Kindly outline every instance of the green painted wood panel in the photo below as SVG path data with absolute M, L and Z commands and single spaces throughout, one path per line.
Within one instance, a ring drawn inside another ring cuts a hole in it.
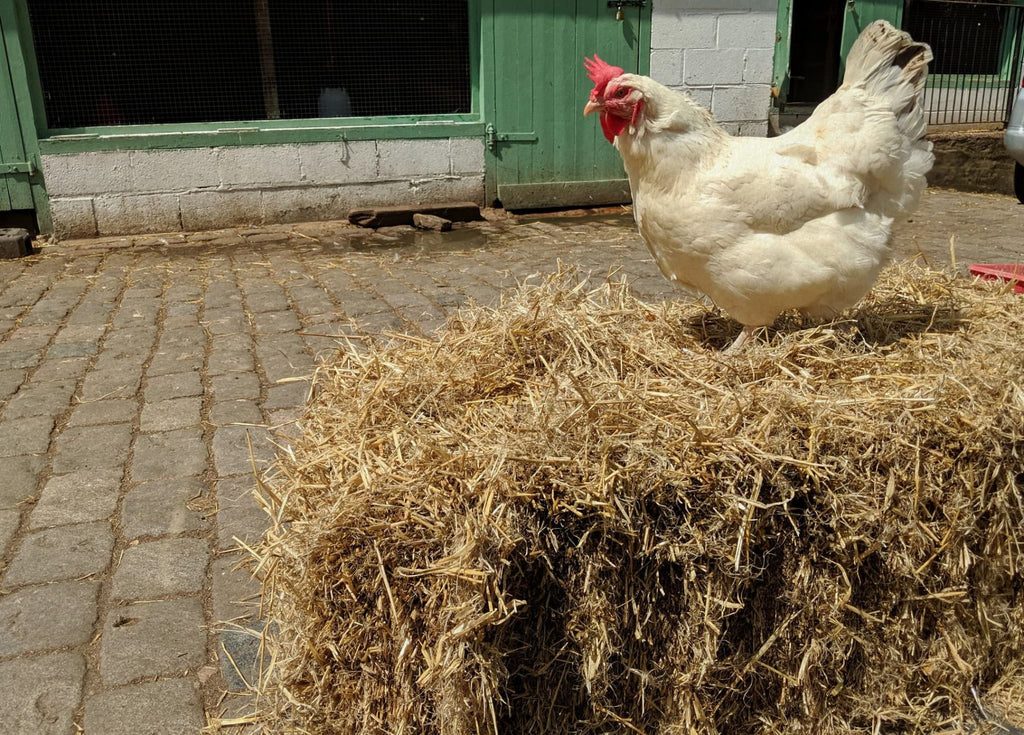
M 897 28 L 901 28 L 904 3 L 903 0 L 849 0 L 846 6 L 841 47 L 840 81 L 845 71 L 845 60 L 855 40 L 866 27 L 876 20 L 882 19 L 887 21 Z
M 23 77 L 24 65 L 21 61 L 18 27 L 9 0 L 0 0 L 0 211 L 35 209 L 34 182 L 42 180 L 36 169 L 36 158 L 26 146 L 23 131 L 24 117 L 19 114 L 18 99 L 15 86 Z M 29 161 L 33 162 L 29 168 Z
M 602 136 L 597 119 L 581 117 L 592 85 L 583 68 L 583 58 L 596 52 L 606 61 L 634 72 L 646 72 L 649 61 L 649 8 L 624 7 L 625 20 L 616 20 L 615 8 L 607 8 L 607 0 L 494 0 L 490 38 L 493 51 L 493 103 L 487 117 L 497 137 L 488 154 L 489 189 L 509 208 L 550 207 L 623 201 L 624 186 L 607 183 L 626 181 L 619 154 Z M 578 184 L 594 181 L 592 189 Z

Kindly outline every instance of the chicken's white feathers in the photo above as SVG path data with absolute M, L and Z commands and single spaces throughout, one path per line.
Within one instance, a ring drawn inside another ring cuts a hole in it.
M 806 122 L 780 137 L 764 139 L 729 136 L 711 121 L 710 115 L 687 96 L 641 76 L 624 74 L 614 82 L 638 91 L 644 106 L 637 122 L 615 139 L 629 177 L 638 228 L 664 274 L 672 280 L 706 293 L 723 309 L 746 326 L 768 325 L 783 311 L 794 308 L 815 316 L 827 316 L 853 305 L 866 293 L 889 258 L 892 219 L 916 206 L 933 161 L 930 143 L 923 139 L 926 123 L 920 97 L 932 51 L 883 21 L 876 21 L 861 34 L 849 54 L 843 85 L 819 106 Z

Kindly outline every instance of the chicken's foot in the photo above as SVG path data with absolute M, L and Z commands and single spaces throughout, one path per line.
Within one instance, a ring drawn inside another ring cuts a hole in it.
M 733 343 L 728 348 L 723 351 L 723 354 L 729 355 L 738 353 L 752 335 L 756 327 L 748 326 L 743 326 L 742 330 Z

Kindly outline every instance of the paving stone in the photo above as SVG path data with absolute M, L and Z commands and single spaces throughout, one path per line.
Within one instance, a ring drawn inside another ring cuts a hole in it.
M 92 638 L 97 612 L 98 581 L 72 581 L 28 587 L 0 597 L 0 656 L 22 655 L 28 652 L 50 650 L 84 645 Z
M 207 468 L 207 448 L 203 441 L 201 432 L 194 429 L 182 429 L 163 433 L 141 435 L 136 440 L 133 457 L 130 467 L 130 476 L 134 483 L 163 478 L 198 476 Z
M 221 671 L 227 686 L 228 691 L 237 692 L 251 691 L 256 683 L 260 681 L 261 672 L 270 662 L 270 652 L 262 644 L 262 636 L 265 625 L 262 621 L 253 621 L 252 623 L 229 628 L 218 635 L 218 653 L 221 665 Z
M 194 371 L 155 376 L 147 379 L 144 395 L 146 403 L 153 403 L 174 398 L 201 396 L 203 392 L 200 375 Z
M 293 332 L 302 328 L 296 315 L 290 311 L 273 311 L 271 312 L 255 313 L 253 318 L 257 331 L 264 334 L 284 332 Z
M 107 361 L 97 366 L 85 376 L 81 391 L 81 398 L 85 401 L 115 398 L 127 398 L 137 395 L 141 382 L 142 368 L 141 363 L 123 358 L 117 362 Z
M 218 476 L 223 477 L 254 472 L 253 458 L 255 458 L 257 471 L 264 468 L 276 458 L 276 451 L 269 432 L 265 428 L 244 426 L 223 426 L 215 429 L 212 442 L 213 462 Z M 250 456 L 250 442 L 252 454 Z
M 139 355 L 148 355 L 155 344 L 157 331 L 156 326 L 146 326 L 121 329 L 114 328 L 108 333 L 103 345 L 104 356 L 116 358 L 129 357 Z
M 0 370 L 21 369 L 34 367 L 38 365 L 43 357 L 39 350 L 15 350 L 8 345 L 9 349 L 0 350 Z
M 121 466 L 127 459 L 131 442 L 132 428 L 128 423 L 94 426 L 82 426 L 68 427 L 58 435 L 55 441 L 55 454 L 52 465 L 55 474 L 65 474 L 81 470 L 90 470 Z
M 116 600 L 153 599 L 177 594 L 198 593 L 203 586 L 209 555 L 208 543 L 204 540 L 192 538 L 173 538 L 140 543 L 124 550 L 113 576 L 111 597 Z
M 38 416 L 26 418 L 6 419 L 0 422 L 0 457 L 9 457 L 19 455 L 45 453 L 49 446 L 51 433 L 54 427 L 54 419 L 50 416 Z
M 245 558 L 240 552 L 228 552 L 216 557 L 211 566 L 211 580 L 212 614 L 215 621 L 222 622 L 243 622 L 251 620 L 258 614 L 260 599 L 260 584 L 245 567 L 239 565 Z
M 32 379 L 33 383 L 47 383 L 53 381 L 62 382 L 69 381 L 75 384 L 89 369 L 89 360 L 84 357 L 64 357 L 58 360 L 48 353 L 46 361 L 33 373 Z
M 148 378 L 170 374 L 189 372 L 199 372 L 204 366 L 204 355 L 157 353 L 148 365 L 146 373 Z
M 46 483 L 38 501 L 29 516 L 29 527 L 35 529 L 103 520 L 108 519 L 116 510 L 124 468 L 118 467 L 109 469 L 84 470 L 64 475 L 54 475 Z
M 22 539 L 3 579 L 4 584 L 9 586 L 76 579 L 100 572 L 108 567 L 114 541 L 109 522 L 103 521 L 94 523 L 78 524 L 49 529 L 29 534 Z
M 15 508 L 8 510 L 0 510 L 0 556 L 4 555 L 18 529 L 20 524 L 21 512 Z
M 22 384 L 28 372 L 23 369 L 9 369 L 7 370 L 0 370 L 0 402 L 14 394 Z
M 81 698 L 86 666 L 84 658 L 77 653 L 56 653 L 38 657 L 20 658 L 0 663 L 0 679 L 3 683 L 4 695 L 0 697 L 0 732 L 12 735 L 71 735 L 74 731 L 73 716 Z
M 241 541 L 250 545 L 254 544 L 262 538 L 270 523 L 268 515 L 259 504 L 253 494 L 256 489 L 256 483 L 252 475 L 248 474 L 217 480 L 216 486 L 218 547 L 223 549 L 235 547 Z
M 78 343 L 61 343 L 52 345 L 46 352 L 46 360 L 72 358 L 80 358 L 95 355 L 99 350 L 98 344 L 89 342 L 82 342 Z
M 255 372 L 255 363 L 252 353 L 252 339 L 247 335 L 232 335 L 226 337 L 218 338 L 212 342 L 207 364 L 207 370 L 210 375 L 216 375 L 233 372 Z
M 215 403 L 210 409 L 209 422 L 216 426 L 224 426 L 230 424 L 247 424 L 258 425 L 263 423 L 262 415 L 256 402 L 251 400 L 234 400 Z
M 134 603 L 113 609 L 108 613 L 101 638 L 99 665 L 102 681 L 108 685 L 124 684 L 143 678 L 178 675 L 202 665 L 205 660 L 206 637 L 204 616 L 199 597 L 189 597 L 180 599 Z
M 23 386 L 9 402 L 4 412 L 5 419 L 9 419 L 40 416 L 52 418 L 61 414 L 68 408 L 71 398 L 75 391 L 76 381 L 72 380 L 64 380 L 41 383 L 32 382 Z
M 168 399 L 151 403 L 145 403 L 142 410 L 140 422 L 140 430 L 149 433 L 200 426 L 201 397 L 180 398 Z
M 267 391 L 267 399 L 262 403 L 264 410 L 273 410 L 285 408 L 293 408 L 305 405 L 310 389 L 310 380 L 303 379 L 286 382 L 271 386 Z
M 0 509 L 17 509 L 20 504 L 36 495 L 39 477 L 47 463 L 46 457 L 38 455 L 22 455 L 13 457 L 7 457 L 2 460 L 4 478 L 0 485 Z
M 112 399 L 83 402 L 77 405 L 73 410 L 69 419 L 69 427 L 91 426 L 100 424 L 131 423 L 139 412 L 138 402 L 133 399 Z
M 243 399 L 256 400 L 260 395 L 260 383 L 257 375 L 252 372 L 233 372 L 220 375 L 216 375 L 211 378 L 211 388 L 215 401 L 221 401 Z
M 210 524 L 209 513 L 201 509 L 210 504 L 203 493 L 204 485 L 198 477 L 176 477 L 147 482 L 135 487 L 126 494 L 122 507 L 121 518 L 124 536 L 130 540 L 145 536 L 167 536 L 205 529 Z
M 117 735 L 197 735 L 205 724 L 200 700 L 198 683 L 193 678 L 177 678 L 141 683 L 100 692 L 86 699 L 84 711 L 84 732 L 88 734 Z

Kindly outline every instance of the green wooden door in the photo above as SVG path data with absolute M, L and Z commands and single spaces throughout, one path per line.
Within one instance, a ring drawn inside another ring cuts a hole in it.
M 30 176 L 34 171 L 34 167 L 30 166 L 22 137 L 12 82 L 11 65 L 8 58 L 5 28 L 0 24 L 0 211 L 29 210 L 34 208 Z
M 898 29 L 901 27 L 904 4 L 902 0 L 848 0 L 844 18 L 841 53 L 840 81 L 845 71 L 845 60 L 855 40 L 866 27 L 876 20 L 886 20 Z
M 493 55 L 490 103 L 487 107 L 487 149 L 488 195 L 510 209 L 537 208 L 620 203 L 629 201 L 628 185 L 618 152 L 603 138 L 597 119 L 581 117 L 592 85 L 583 68 L 584 57 L 596 53 L 606 61 L 632 72 L 647 73 L 649 66 L 649 6 L 623 5 L 621 15 L 605 0 L 494 0 L 491 32 Z

